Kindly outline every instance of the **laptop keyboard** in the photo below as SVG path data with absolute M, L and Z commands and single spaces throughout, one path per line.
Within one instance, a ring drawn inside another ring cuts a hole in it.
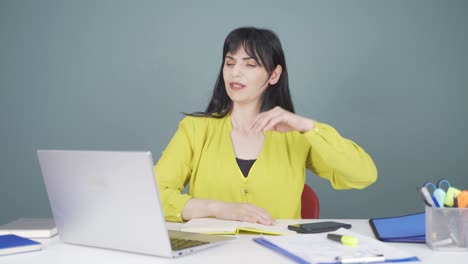
M 173 250 L 180 250 L 197 246 L 205 244 L 208 244 L 209 242 L 194 240 L 183 239 L 175 238 L 170 238 L 171 246 Z

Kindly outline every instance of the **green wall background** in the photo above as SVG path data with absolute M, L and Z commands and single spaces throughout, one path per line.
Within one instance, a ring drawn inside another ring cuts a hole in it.
M 379 179 L 374 185 L 364 190 L 334 191 L 328 182 L 310 173 L 307 181 L 317 192 L 321 199 L 321 218 L 363 218 L 388 216 L 423 211 L 423 206 L 414 188 L 425 181 L 446 177 L 456 186 L 468 189 L 467 121 L 468 75 L 468 1 L 462 1 L 227 1 L 51 1 L 1 0 L 0 8 L 0 224 L 21 217 L 47 217 L 51 214 L 35 151 L 39 148 L 117 150 L 151 150 L 156 162 L 183 116 L 180 112 L 202 110 L 207 103 L 220 66 L 222 44 L 227 33 L 236 27 L 250 25 L 274 29 L 282 41 L 288 63 L 293 100 L 298 113 L 333 125 L 345 136 L 356 141 L 370 153 L 378 167 Z

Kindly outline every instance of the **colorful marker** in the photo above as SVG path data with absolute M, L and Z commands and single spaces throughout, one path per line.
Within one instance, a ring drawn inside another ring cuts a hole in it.
M 340 242 L 344 245 L 351 246 L 355 246 L 357 245 L 359 241 L 358 238 L 351 236 L 347 235 L 331 234 L 327 234 L 327 238 L 335 241 Z

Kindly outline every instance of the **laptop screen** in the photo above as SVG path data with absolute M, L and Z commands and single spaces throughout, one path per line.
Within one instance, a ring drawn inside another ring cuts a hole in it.
M 153 160 L 150 152 L 77 151 L 73 150 L 37 150 L 40 165 L 53 215 L 62 241 L 68 243 L 114 249 L 168 257 L 172 256 L 172 250 L 170 244 L 153 169 Z

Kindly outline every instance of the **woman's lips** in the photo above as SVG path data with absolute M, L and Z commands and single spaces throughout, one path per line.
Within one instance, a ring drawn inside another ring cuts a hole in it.
M 241 83 L 235 82 L 230 82 L 229 85 L 230 88 L 234 90 L 240 90 L 246 87 L 247 86 Z

